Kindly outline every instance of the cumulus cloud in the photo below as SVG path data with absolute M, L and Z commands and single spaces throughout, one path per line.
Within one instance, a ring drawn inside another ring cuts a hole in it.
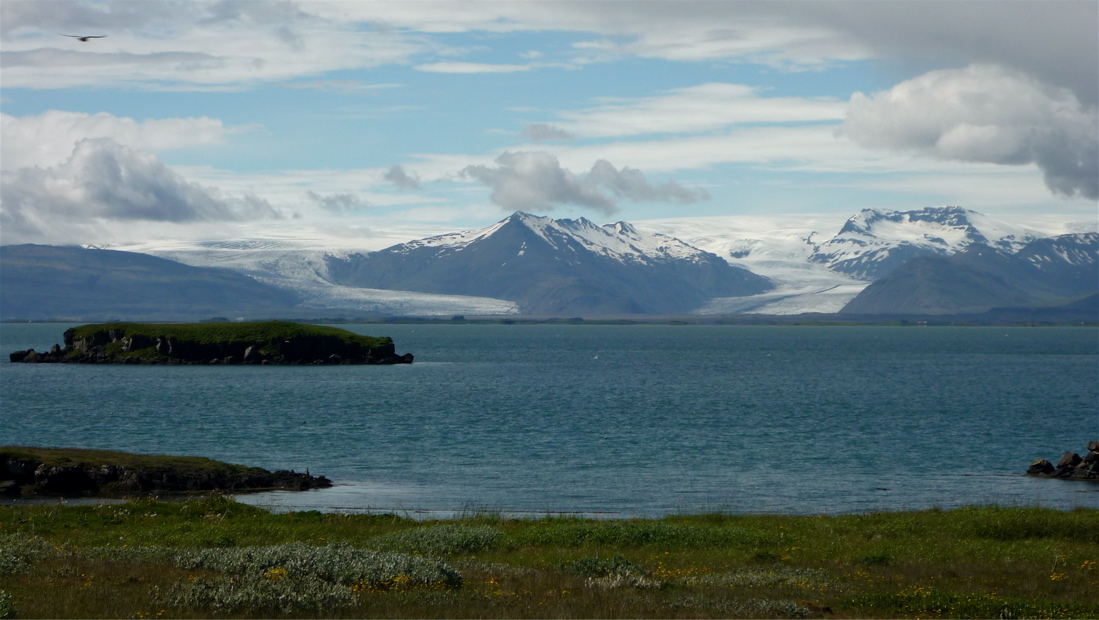
M 569 132 L 554 126 L 544 123 L 528 124 L 523 130 L 521 135 L 525 138 L 535 142 L 552 141 L 565 141 L 574 139 L 575 135 Z
M 409 175 L 401 165 L 394 165 L 384 174 L 384 179 L 392 183 L 396 186 L 402 189 L 419 189 L 420 186 L 418 178 Z
M 264 200 L 253 195 L 246 195 L 242 198 L 223 198 L 218 191 L 189 182 L 170 169 L 153 154 L 132 149 L 105 138 L 78 141 L 69 159 L 53 168 L 28 167 L 4 172 L 0 178 L 0 206 L 4 223 L 25 231 L 33 231 L 42 223 L 77 224 L 91 220 L 125 221 L 134 220 L 161 222 L 233 221 L 281 217 L 280 213 Z
M 709 199 L 709 194 L 704 190 L 689 190 L 672 181 L 653 186 L 640 170 L 626 167 L 617 169 L 606 160 L 598 160 L 593 166 L 585 181 L 590 184 L 605 187 L 616 196 L 638 202 L 642 201 L 675 202 L 688 204 Z
M 317 204 L 320 208 L 333 213 L 354 212 L 364 210 L 372 206 L 369 202 L 365 201 L 355 194 L 347 193 L 342 193 L 326 195 L 322 195 L 312 191 L 308 191 L 306 195 L 312 201 Z
M 243 129 L 225 127 L 222 121 L 206 117 L 155 119 L 139 121 L 106 113 L 91 114 L 52 110 L 34 116 L 16 117 L 0 113 L 0 156 L 5 168 L 54 166 L 65 161 L 70 157 L 77 142 L 86 138 L 110 138 L 116 142 L 140 150 L 156 151 L 222 143 L 226 135 Z
M 1010 165 L 1036 164 L 1043 172 L 1046 184 L 1055 193 L 1092 199 L 1099 198 L 1099 116 L 1095 107 L 1083 106 L 1071 91 L 1046 85 L 1020 72 L 995 65 L 973 65 L 964 69 L 933 71 L 894 86 L 891 90 L 869 96 L 856 92 L 851 99 L 842 131 L 855 142 L 866 147 L 915 152 L 943 159 Z
M 618 169 L 606 160 L 598 160 L 587 175 L 578 175 L 562 167 L 555 156 L 543 152 L 506 152 L 495 159 L 495 166 L 471 165 L 463 169 L 462 174 L 480 181 L 493 189 L 491 201 L 508 210 L 551 210 L 557 205 L 568 204 L 589 208 L 608 214 L 616 212 L 618 199 L 624 198 L 634 201 L 650 201 L 691 203 L 710 198 L 704 191 L 689 190 L 671 181 L 658 185 L 651 184 L 641 171 L 629 168 Z

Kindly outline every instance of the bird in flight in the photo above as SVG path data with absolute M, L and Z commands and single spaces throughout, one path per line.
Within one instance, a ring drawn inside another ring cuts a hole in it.
M 87 42 L 91 39 L 100 38 L 106 38 L 107 35 L 89 35 L 85 36 L 77 35 L 71 35 L 63 34 L 62 36 L 70 37 L 72 38 L 76 38 L 82 42 Z

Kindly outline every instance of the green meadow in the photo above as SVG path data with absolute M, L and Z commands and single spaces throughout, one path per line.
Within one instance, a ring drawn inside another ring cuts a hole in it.
M 593 520 L 553 516 L 540 519 L 513 519 L 489 512 L 443 521 L 417 521 L 398 514 L 353 515 L 306 512 L 276 514 L 217 495 L 176 502 L 148 500 L 80 506 L 57 504 L 0 506 L 0 617 L 37 618 L 277 617 L 666 618 L 746 617 L 757 618 L 1099 618 L 1099 510 L 988 507 L 830 516 L 692 515 L 650 520 Z

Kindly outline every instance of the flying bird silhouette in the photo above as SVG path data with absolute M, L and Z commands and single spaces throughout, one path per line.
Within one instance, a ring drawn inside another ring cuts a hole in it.
M 87 42 L 91 39 L 100 38 L 106 38 L 108 35 L 89 35 L 85 36 L 77 35 L 71 35 L 63 34 L 62 36 L 70 37 L 75 38 L 82 42 Z

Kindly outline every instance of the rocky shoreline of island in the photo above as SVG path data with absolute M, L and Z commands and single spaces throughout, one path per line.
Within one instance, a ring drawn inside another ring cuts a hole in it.
M 221 491 L 234 493 L 275 490 L 297 491 L 332 487 L 332 482 L 326 477 L 286 470 L 269 471 L 262 468 L 232 464 L 201 457 L 135 454 L 105 450 L 0 446 L 0 495 L 11 498 L 22 497 L 102 497 L 111 498 Z

